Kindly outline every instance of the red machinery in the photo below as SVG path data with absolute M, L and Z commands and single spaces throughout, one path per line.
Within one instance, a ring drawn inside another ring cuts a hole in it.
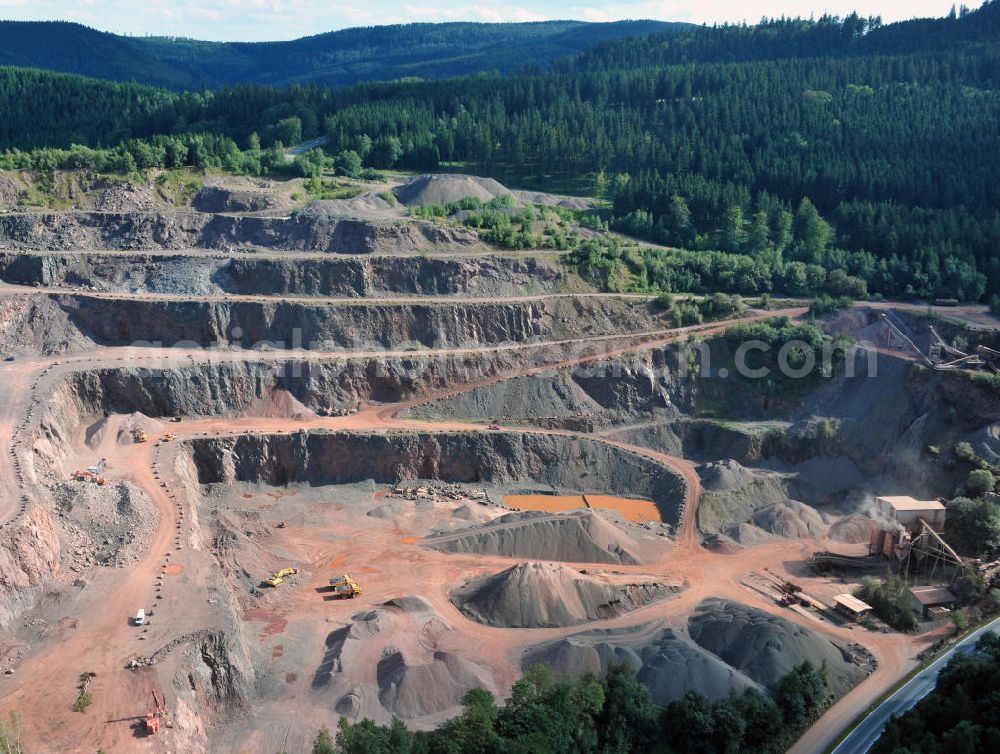
M 153 735 L 160 730 L 161 719 L 166 715 L 167 711 L 162 699 L 154 688 L 152 692 L 155 708 L 153 712 L 147 713 L 145 721 L 147 735 Z

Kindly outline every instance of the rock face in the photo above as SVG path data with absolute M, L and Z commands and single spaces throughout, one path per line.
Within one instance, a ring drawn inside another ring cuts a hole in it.
M 201 638 L 195 649 L 193 661 L 194 671 L 203 681 L 203 685 L 196 689 L 202 698 L 213 708 L 228 714 L 245 705 L 249 702 L 253 689 L 253 669 L 244 647 L 235 646 L 233 640 L 225 631 L 213 631 Z M 190 678 L 189 683 L 195 684 L 194 680 Z
M 419 345 L 430 347 L 467 346 L 522 341 L 545 334 L 544 312 L 534 304 L 417 304 L 413 305 L 367 304 L 331 306 L 281 302 L 232 301 L 228 302 L 141 300 L 135 301 L 79 296 L 55 296 L 55 300 L 66 311 L 73 324 L 97 343 L 159 343 L 168 346 L 185 343 L 207 346 L 220 342 L 237 344 L 247 348 L 308 348 L 312 350 Z
M 676 417 L 679 407 L 688 404 L 687 384 L 676 350 L 668 348 L 582 365 L 572 370 L 555 370 L 527 376 L 472 390 L 419 407 L 414 413 L 419 416 L 486 418 L 502 416 L 521 421 L 531 421 L 538 417 L 568 418 L 586 414 L 595 422 L 607 424 L 628 417 L 654 412 Z M 627 329 L 632 329 L 641 319 L 633 318 Z M 640 318 L 644 312 L 635 312 Z
M 805 660 L 818 667 L 826 662 L 831 691 L 839 698 L 863 679 L 868 671 L 853 664 L 844 649 L 816 633 L 780 617 L 727 600 L 707 599 L 702 602 L 689 620 L 686 633 L 658 623 L 646 624 L 626 629 L 586 631 L 543 644 L 526 652 L 522 660 L 523 668 L 542 661 L 557 672 L 574 675 L 604 671 L 613 662 L 629 662 L 637 671 L 639 680 L 650 689 L 655 701 L 661 704 L 680 697 L 690 689 L 710 697 L 719 698 L 748 687 L 771 691 L 781 678 Z
M 279 255 L 227 257 L 217 254 L 165 253 L 128 255 L 92 253 L 86 255 L 32 252 L 0 252 L 0 279 L 11 284 L 83 287 L 98 291 L 124 291 L 189 295 L 253 294 L 368 298 L 405 295 L 523 296 L 527 285 L 539 293 L 555 292 L 566 277 L 550 257 L 507 257 L 493 254 L 474 258 L 439 256 L 338 256 L 283 259 Z
M 445 385 L 457 380 L 485 377 L 512 366 L 511 355 L 498 354 L 490 358 L 454 357 L 316 361 L 307 364 L 297 361 L 223 361 L 219 363 L 180 366 L 174 369 L 113 368 L 77 373 L 68 378 L 65 387 L 86 414 L 97 417 L 109 413 L 123 414 L 140 413 L 153 417 L 175 416 L 238 415 L 252 412 L 260 402 L 277 390 L 285 392 L 308 409 L 321 414 L 353 408 L 359 401 L 395 402 L 412 398 L 421 391 Z M 53 391 L 53 399 L 63 392 Z
M 470 230 L 416 222 L 399 223 L 366 221 L 333 217 L 320 206 L 310 206 L 288 218 L 222 215 L 187 211 L 171 213 L 146 212 L 66 213 L 24 213 L 0 215 L 0 247 L 11 249 L 24 248 L 67 249 L 78 248 L 118 250 L 175 249 L 212 249 L 231 251 L 263 249 L 330 252 L 354 254 L 389 253 L 415 253 L 432 247 L 441 252 L 483 248 L 476 233 Z
M 500 627 L 529 628 L 568 626 L 591 621 L 611 618 L 667 598 L 677 591 L 675 587 L 650 579 L 626 580 L 600 575 L 585 574 L 565 566 L 545 563 L 523 563 L 496 574 L 468 582 L 453 592 L 452 600 L 463 613 L 477 622 Z
M 636 495 L 656 501 L 665 522 L 677 524 L 686 483 L 676 472 L 651 460 L 603 443 L 558 435 L 498 432 L 393 433 L 389 434 L 354 432 L 316 432 L 287 435 L 199 439 L 189 442 L 201 484 L 239 481 L 277 486 L 292 483 L 329 484 L 351 483 L 372 479 L 381 483 L 395 483 L 402 479 L 421 479 L 463 483 L 480 482 L 503 484 L 527 480 L 570 489 L 584 478 L 598 480 L 604 492 Z
M 486 525 L 424 540 L 424 545 L 447 552 L 481 554 L 517 558 L 542 559 L 577 563 L 638 564 L 641 560 L 639 544 L 592 509 L 555 514 L 536 512 L 516 513 L 503 516 Z
M 38 504 L 30 504 L 23 515 L 10 524 L 0 528 L 0 628 L 5 628 L 31 601 L 30 589 L 41 585 L 58 572 L 61 549 L 60 539 L 54 523 L 47 512 Z
M 228 188 L 221 186 L 204 186 L 194 197 L 192 201 L 192 207 L 199 212 L 214 213 L 256 213 L 282 210 L 285 204 L 283 195 L 271 191 L 255 190 L 247 188 L 237 189 Z
M 111 345 L 140 344 L 200 346 L 237 345 L 243 348 L 333 350 L 342 348 L 379 349 L 470 347 L 542 340 L 558 341 L 614 334 L 657 324 L 647 304 L 619 299 L 584 300 L 573 298 L 531 299 L 515 302 L 496 301 L 440 303 L 369 302 L 324 304 L 292 301 L 125 298 L 72 294 L 45 294 L 34 297 L 0 299 L 0 306 L 29 306 L 44 317 L 53 334 L 40 340 L 71 344 L 81 341 Z M 10 320 L 32 319 L 23 312 L 12 312 Z

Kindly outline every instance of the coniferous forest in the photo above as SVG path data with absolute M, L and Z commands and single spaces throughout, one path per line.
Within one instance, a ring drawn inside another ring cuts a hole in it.
M 755 26 L 686 27 L 599 44 L 546 68 L 530 64 L 518 74 L 481 73 L 461 78 L 366 83 L 346 88 L 237 86 L 186 93 L 19 68 L 0 69 L 0 166 L 48 170 L 71 167 L 130 172 L 163 164 L 260 173 L 282 168 L 278 147 L 325 135 L 330 155 L 354 151 L 368 167 L 460 171 L 494 176 L 514 186 L 601 195 L 610 201 L 605 216 L 588 220 L 685 252 L 623 257 L 613 247 L 574 251 L 577 264 L 612 278 L 616 266 L 628 265 L 648 290 L 718 290 L 748 294 L 769 292 L 983 300 L 1000 292 L 1000 150 L 1000 1 L 971 12 L 963 10 L 941 19 L 884 24 L 876 18 L 765 21 Z

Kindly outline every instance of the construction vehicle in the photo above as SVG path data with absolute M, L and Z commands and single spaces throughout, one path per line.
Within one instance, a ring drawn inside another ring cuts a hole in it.
M 107 459 L 102 458 L 98 463 L 94 465 L 87 468 L 87 472 L 97 477 L 103 471 L 107 464 Z
M 358 583 L 352 578 L 350 574 L 344 574 L 329 581 L 329 585 L 333 588 L 333 596 L 339 599 L 345 598 L 352 599 L 356 596 L 360 596 L 363 592 Z
M 154 688 L 152 693 L 154 704 L 154 711 L 147 713 L 145 720 L 146 732 L 147 735 L 153 735 L 160 730 L 161 720 L 166 715 L 167 710 L 162 699 Z
M 148 441 L 147 435 L 144 429 L 140 427 L 140 428 L 133 429 L 132 433 L 133 441 L 136 443 L 144 443 Z
M 71 476 L 72 481 L 85 482 L 92 482 L 100 486 L 104 486 L 106 483 L 106 479 L 97 475 L 97 473 L 92 470 L 96 467 L 91 467 L 86 470 L 75 470 Z
M 501 428 L 499 424 L 495 421 L 493 421 L 488 425 L 488 429 L 491 430 L 500 430 Z
M 269 578 L 264 581 L 265 584 L 272 587 L 276 587 L 283 583 L 285 577 L 299 573 L 298 572 L 297 568 L 291 567 L 286 567 L 275 572 Z
M 175 434 L 171 433 L 167 433 L 163 438 L 164 442 L 171 442 L 175 440 L 177 436 Z
M 182 417 L 178 416 L 172 418 L 169 420 L 173 423 L 179 423 L 182 421 Z

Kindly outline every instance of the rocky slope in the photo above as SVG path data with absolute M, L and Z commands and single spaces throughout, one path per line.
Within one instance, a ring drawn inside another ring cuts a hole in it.
M 6 627 L 24 609 L 31 604 L 34 590 L 44 584 L 59 571 L 61 544 L 57 528 L 48 512 L 38 504 L 31 504 L 15 522 L 0 529 L 0 628 Z
M 659 319 L 646 303 L 623 299 L 583 299 L 575 297 L 502 302 L 412 303 L 372 302 L 326 304 L 289 301 L 118 298 L 73 294 L 0 297 L 0 316 L 38 332 L 36 341 L 25 340 L 16 332 L 0 334 L 0 350 L 37 353 L 39 340 L 47 352 L 73 349 L 79 342 L 119 345 L 214 347 L 236 345 L 246 348 L 310 350 L 473 347 L 542 340 L 558 341 L 618 334 L 659 326 Z
M 417 256 L 311 257 L 288 259 L 272 256 L 222 256 L 211 252 L 178 254 L 164 253 L 76 253 L 0 252 L 0 280 L 13 284 L 84 288 L 89 290 L 210 296 L 228 294 L 282 295 L 367 298 L 406 295 L 517 296 L 531 290 L 541 293 L 557 291 L 567 276 L 552 256 L 507 256 L 488 254 L 478 257 Z
M 433 248 L 436 252 L 486 250 L 474 231 L 420 222 L 372 222 L 333 216 L 320 202 L 288 217 L 239 216 L 188 211 L 164 212 L 89 212 L 0 214 L 0 249 L 92 249 L 96 250 L 213 249 L 226 251 L 275 250 L 315 251 L 347 254 L 414 253 Z

